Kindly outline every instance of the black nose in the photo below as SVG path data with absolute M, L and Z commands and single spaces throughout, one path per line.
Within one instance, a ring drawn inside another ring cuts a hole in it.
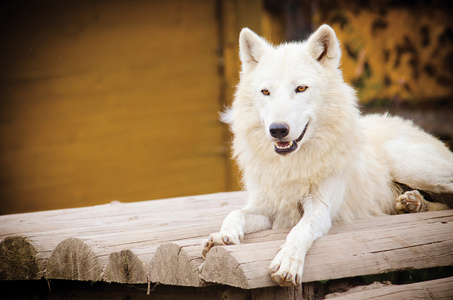
M 281 123 L 275 123 L 270 125 L 269 130 L 272 137 L 281 139 L 282 138 L 286 137 L 289 133 L 289 127 L 287 124 Z

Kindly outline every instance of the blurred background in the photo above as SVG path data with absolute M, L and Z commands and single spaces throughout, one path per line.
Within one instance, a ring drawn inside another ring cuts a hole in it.
M 236 168 L 229 158 L 229 133 L 227 127 L 218 121 L 218 112 L 231 103 L 240 67 L 238 57 L 238 34 L 245 25 L 275 44 L 285 41 L 304 39 L 321 24 L 327 23 L 335 29 L 343 47 L 342 65 L 346 81 L 356 87 L 364 112 L 386 111 L 407 117 L 451 145 L 453 134 L 453 10 L 447 1 L 237 0 L 108 0 L 89 1 L 77 0 L 6 0 L 0 5 L 0 214 L 4 214 L 93 205 L 117 200 L 126 202 L 236 190 L 240 189 Z

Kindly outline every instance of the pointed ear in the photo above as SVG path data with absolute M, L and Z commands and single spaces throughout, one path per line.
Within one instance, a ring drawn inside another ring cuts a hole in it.
M 262 56 L 265 51 L 269 46 L 266 41 L 249 29 L 247 28 L 242 28 L 239 39 L 240 58 L 242 62 L 243 69 L 246 70 L 255 66 L 260 60 Z
M 338 68 L 340 64 L 341 52 L 339 42 L 333 29 L 329 26 L 324 24 L 315 32 L 309 37 L 308 44 L 309 50 L 312 56 L 319 62 L 324 66 L 334 68 Z

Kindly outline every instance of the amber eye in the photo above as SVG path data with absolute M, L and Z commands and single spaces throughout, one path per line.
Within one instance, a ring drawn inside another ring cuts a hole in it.
M 295 93 L 299 93 L 304 92 L 309 88 L 307 86 L 303 85 L 299 86 L 298 86 L 295 91 L 297 92 Z
M 261 93 L 266 96 L 269 96 L 270 94 L 269 90 L 265 89 L 261 90 Z

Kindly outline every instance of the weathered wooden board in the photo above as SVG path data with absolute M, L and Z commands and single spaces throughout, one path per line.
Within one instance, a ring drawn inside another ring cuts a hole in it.
M 447 278 L 439 279 L 416 283 L 400 285 L 393 285 L 381 287 L 374 289 L 353 292 L 351 291 L 345 294 L 331 295 L 326 297 L 326 299 L 345 300 L 361 300 L 378 299 L 382 300 L 405 299 L 434 299 L 439 300 L 443 299 L 447 300 L 451 300 L 453 296 L 453 277 L 449 277 Z
M 240 208 L 245 204 L 247 195 L 243 191 L 133 203 L 116 203 L 85 208 L 22 214 L 0 217 L 0 280 L 22 280 L 42 278 L 87 281 L 101 281 L 125 283 L 145 283 L 149 281 L 169 285 L 201 287 L 207 283 L 218 283 L 248 289 L 262 288 L 275 286 L 266 269 L 285 239 L 289 229 L 270 230 L 246 235 L 244 244 L 235 246 L 215 247 L 209 252 L 206 261 L 201 256 L 201 243 L 210 233 L 218 231 L 225 217 L 231 210 Z M 365 220 L 358 220 L 350 224 L 335 224 L 328 235 L 317 240 L 307 255 L 303 281 L 306 282 L 380 273 L 407 268 L 424 268 L 449 265 L 453 265 L 453 210 L 373 218 Z
M 382 273 L 401 269 L 424 268 L 453 265 L 453 209 L 448 211 L 424 213 L 400 216 L 389 216 L 361 221 L 349 225 L 334 227 L 332 233 L 317 240 L 307 254 L 305 262 L 303 282 L 314 281 Z M 234 246 L 215 247 L 208 253 L 206 261 L 202 267 L 201 277 L 206 281 L 230 285 L 248 289 L 276 285 L 269 277 L 267 268 L 284 240 L 272 240 Z M 396 221 L 403 218 L 401 225 Z
M 108 204 L 79 208 L 45 211 L 37 213 L 28 213 L 0 216 L 0 240 L 6 236 L 17 235 L 24 233 L 52 232 L 56 235 L 58 230 L 81 233 L 87 232 L 92 235 L 98 232 L 102 234 L 109 232 L 127 231 L 139 228 L 163 228 L 169 225 L 186 224 L 191 221 L 195 224 L 200 220 L 220 217 L 215 214 L 222 214 L 246 205 L 246 192 L 229 192 L 196 196 L 182 197 L 168 199 L 136 202 L 132 203 L 113 202 Z
M 196 239 L 179 241 L 162 244 L 157 250 L 155 254 L 149 263 L 149 275 L 150 281 L 164 284 L 184 286 L 202 286 L 203 282 L 199 275 L 199 266 L 204 262 L 201 252 L 201 245 L 203 240 L 206 236 Z
M 224 218 L 230 210 L 242 207 L 246 200 L 246 192 L 230 192 L 133 203 L 116 203 L 91 207 L 50 211 L 12 215 L 0 216 L 0 279 L 16 280 L 40 278 L 44 274 L 49 278 L 81 280 L 128 282 L 142 283 L 147 282 L 148 264 L 158 245 L 167 242 L 205 236 L 219 228 Z M 29 253 L 25 261 L 23 253 Z M 139 278 L 132 274 L 140 274 Z M 141 270 L 145 270 L 146 276 Z

